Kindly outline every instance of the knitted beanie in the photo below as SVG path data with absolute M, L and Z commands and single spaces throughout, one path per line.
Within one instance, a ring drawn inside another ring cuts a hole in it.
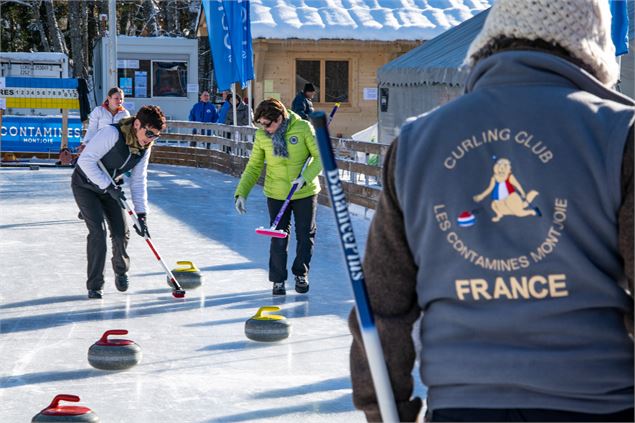
M 608 0 L 496 0 L 490 10 L 483 28 L 469 47 L 464 63 L 470 67 L 475 64 L 473 56 L 489 42 L 497 37 L 504 36 L 511 38 L 534 40 L 539 39 L 552 43 L 556 43 L 565 49 L 574 57 L 582 61 L 592 69 L 595 77 L 611 88 L 619 79 L 619 69 L 615 55 L 615 49 L 611 39 L 611 15 Z

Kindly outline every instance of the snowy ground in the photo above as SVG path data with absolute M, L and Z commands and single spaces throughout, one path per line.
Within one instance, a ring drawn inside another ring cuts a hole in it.
M 179 260 L 191 260 L 204 272 L 205 284 L 179 301 L 171 296 L 160 267 L 141 238 L 132 233 L 129 247 L 131 288 L 126 294 L 115 290 L 112 269 L 107 264 L 104 300 L 87 300 L 85 285 L 85 226 L 79 219 L 70 188 L 70 169 L 44 168 L 38 170 L 0 168 L 0 335 L 0 422 L 26 422 L 60 393 L 75 394 L 105 422 L 149 422 L 302 421 L 355 422 L 365 420 L 352 406 L 348 359 L 351 338 L 345 320 L 353 302 L 331 210 L 320 205 L 318 212 L 318 233 L 310 277 L 311 287 L 309 295 L 297 295 L 292 287 L 285 298 L 272 298 L 267 276 L 268 239 L 255 234 L 254 228 L 267 225 L 268 219 L 261 187 L 255 187 L 247 203 L 248 214 L 240 217 L 234 212 L 232 195 L 237 179 L 211 170 L 151 164 L 149 179 L 149 230 L 160 253 L 171 267 Z M 128 329 L 127 337 L 141 345 L 143 362 L 128 371 L 114 373 L 97 370 L 89 365 L 86 356 L 89 347 L 108 329 Z M 263 344 L 248 340 L 243 333 L 245 321 L 263 305 L 277 305 L 292 324 L 292 336 L 277 344 Z M 355 232 L 363 248 L 369 220 L 354 217 Z

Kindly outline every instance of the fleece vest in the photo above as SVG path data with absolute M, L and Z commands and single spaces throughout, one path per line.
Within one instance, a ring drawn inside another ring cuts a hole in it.
M 139 154 L 134 154 L 130 152 L 130 148 L 126 143 L 125 136 L 121 130 L 119 124 L 112 124 L 118 130 L 119 134 L 119 138 L 113 147 L 102 157 L 101 161 L 108 172 L 113 179 L 117 179 L 117 177 L 131 170 L 140 162 L 147 150 L 143 149 L 139 150 Z M 96 192 L 102 193 L 103 191 L 95 184 L 90 182 L 80 167 L 78 165 L 74 173 L 78 176 L 73 178 L 73 182 L 89 188 Z
M 620 203 L 620 173 L 627 133 L 634 120 L 633 101 L 601 86 L 593 77 L 562 58 L 539 52 L 504 52 L 480 61 L 469 76 L 466 94 L 404 126 L 400 136 L 395 174 L 397 196 L 402 209 L 408 243 L 418 267 L 417 286 L 419 304 L 423 312 L 420 334 L 421 344 L 420 371 L 428 392 L 428 408 L 550 408 L 595 413 L 607 413 L 633 407 L 633 345 L 623 321 L 624 313 L 632 313 L 632 300 L 619 285 L 626 280 L 618 248 L 617 213 Z

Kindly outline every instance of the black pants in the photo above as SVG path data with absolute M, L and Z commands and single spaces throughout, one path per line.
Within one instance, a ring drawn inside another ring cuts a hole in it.
M 634 410 L 633 408 L 614 413 L 606 414 L 597 414 L 583 413 L 560 410 L 538 409 L 479 409 L 458 408 L 454 409 L 438 409 L 427 413 L 426 417 L 426 421 L 433 422 L 634 422 Z
M 112 266 L 116 275 L 126 274 L 129 269 L 130 260 L 126 250 L 129 238 L 129 232 L 126 222 L 126 216 L 124 211 L 116 201 L 108 194 L 99 194 L 89 189 L 77 185 L 73 183 L 72 188 L 75 200 L 82 214 L 89 232 L 87 238 L 87 290 L 102 290 L 104 285 L 104 270 L 107 251 L 105 218 L 110 232 L 112 243 Z
M 315 239 L 316 227 L 317 195 L 301 199 L 291 201 L 280 221 L 277 228 L 290 234 L 291 226 L 291 212 L 295 220 L 295 229 L 297 244 L 296 255 L 292 268 L 292 273 L 297 276 L 304 276 L 308 275 Z M 287 267 L 288 237 L 284 238 L 271 238 L 269 268 L 269 281 L 274 282 L 285 282 L 288 276 Z M 272 224 L 284 201 L 268 198 L 267 203 L 270 216 L 270 225 Z

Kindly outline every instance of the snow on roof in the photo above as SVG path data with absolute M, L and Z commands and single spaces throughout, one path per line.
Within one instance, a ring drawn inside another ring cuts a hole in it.
M 402 40 L 428 40 L 461 23 L 491 6 L 494 0 L 251 0 L 251 30 L 253 38 L 290 39 L 347 39 L 385 41 Z
M 0 59 L 4 61 L 21 62 L 19 61 L 28 62 L 54 62 L 58 63 L 63 60 L 68 61 L 67 55 L 63 53 L 47 52 L 0 52 Z

